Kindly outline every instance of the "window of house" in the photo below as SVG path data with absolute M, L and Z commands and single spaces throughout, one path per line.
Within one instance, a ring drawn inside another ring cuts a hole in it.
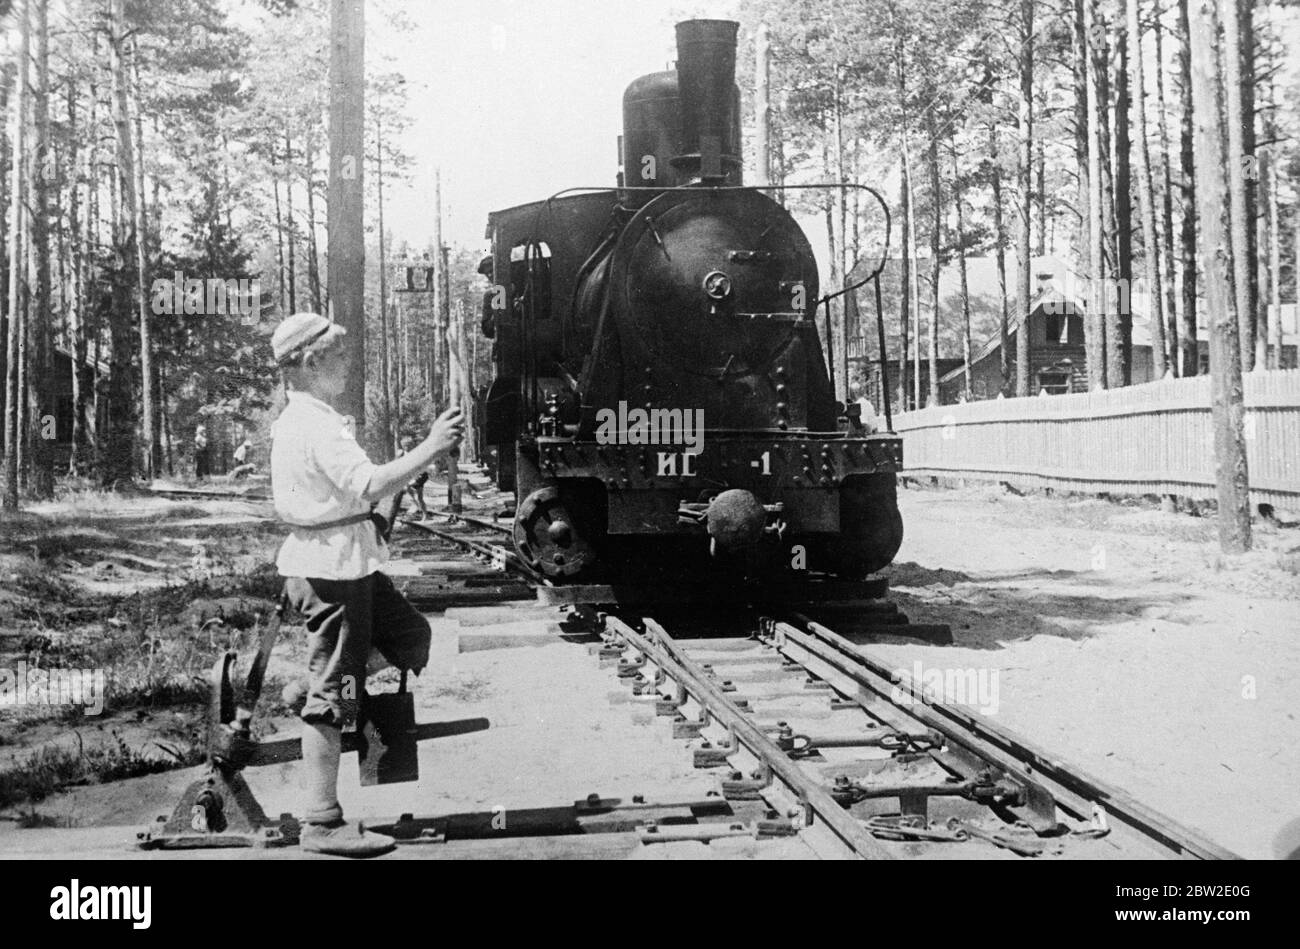
M 1084 345 L 1084 334 L 1082 317 L 1077 315 L 1072 315 L 1068 317 L 1068 336 L 1065 341 L 1071 345 Z
M 1054 314 L 1045 316 L 1045 334 L 1047 342 L 1052 343 L 1058 343 L 1063 342 L 1063 335 L 1066 325 L 1066 316 L 1062 314 Z
M 1039 371 L 1038 376 L 1039 391 L 1045 391 L 1049 394 L 1064 394 L 1069 392 L 1069 373 L 1062 371 L 1053 370 L 1049 371 Z

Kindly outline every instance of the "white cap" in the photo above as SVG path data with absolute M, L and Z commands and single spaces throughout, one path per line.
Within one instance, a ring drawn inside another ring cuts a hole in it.
M 305 347 L 318 340 L 336 326 L 339 334 L 346 334 L 346 329 L 333 323 L 323 316 L 315 313 L 304 312 L 290 315 L 278 325 L 273 333 L 271 342 L 276 362 L 282 364 Z

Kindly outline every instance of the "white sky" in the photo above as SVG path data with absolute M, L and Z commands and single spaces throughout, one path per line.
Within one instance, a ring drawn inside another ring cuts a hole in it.
M 369 58 L 375 66 L 384 52 L 407 78 L 412 125 L 403 144 L 415 161 L 410 188 L 396 188 L 385 204 L 386 223 L 397 239 L 421 245 L 432 237 L 433 167 L 442 168 L 444 241 L 480 247 L 488 212 L 548 196 L 568 186 L 612 186 L 615 182 L 623 89 L 637 76 L 670 67 L 675 57 L 674 23 L 693 15 L 727 18 L 735 5 L 729 0 L 692 3 L 679 0 L 503 0 L 475 5 L 461 0 L 423 0 L 406 4 L 417 30 L 396 35 L 381 22 L 371 23 Z M 370 3 L 367 13 L 374 21 L 380 5 Z

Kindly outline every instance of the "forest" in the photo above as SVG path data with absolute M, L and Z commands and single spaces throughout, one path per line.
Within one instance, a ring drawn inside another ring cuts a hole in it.
M 1091 0 L 982 2 L 763 0 L 746 5 L 741 16 L 752 37 L 763 27 L 767 42 L 741 42 L 751 59 L 740 70 L 751 107 L 768 116 L 767 147 L 751 156 L 774 184 L 810 181 L 868 183 L 888 192 L 894 224 L 885 298 L 889 358 L 905 368 L 891 380 L 899 406 L 937 403 L 940 358 L 970 361 L 979 344 L 999 335 L 1002 395 L 1037 395 L 1029 376 L 1026 333 L 1006 342 L 1036 291 L 1035 259 L 1050 255 L 1066 262 L 1088 309 L 1084 321 L 1089 389 L 1131 384 L 1133 318 L 1139 304 L 1156 377 L 1192 375 L 1225 358 L 1209 336 L 1212 315 L 1236 326 L 1235 359 L 1243 371 L 1295 365 L 1294 346 L 1283 346 L 1280 304 L 1295 302 L 1300 215 L 1297 184 L 1294 4 L 1239 0 Z M 879 254 L 879 213 L 854 196 L 828 191 L 794 203 L 823 219 L 834 287 Z M 862 304 L 832 311 L 838 376 L 847 380 L 853 354 L 877 359 L 871 306 Z M 982 296 L 967 281 L 968 265 L 992 258 L 995 281 Z M 754 63 L 752 49 L 767 46 L 766 63 Z
M 1000 394 L 1034 396 L 1024 333 L 1012 334 L 1035 293 L 1035 259 L 1060 258 L 1083 280 L 1088 388 L 1130 384 L 1136 300 L 1156 379 L 1222 368 L 1223 399 L 1240 398 L 1241 373 L 1296 365 L 1279 317 L 1295 301 L 1300 217 L 1294 3 L 1242 0 L 754 0 L 733 11 L 742 24 L 739 70 L 751 179 L 776 185 L 823 181 L 872 184 L 887 196 L 894 222 L 883 303 L 895 407 L 938 403 L 942 359 L 966 366 L 964 399 L 972 399 L 970 362 L 981 345 L 1000 338 Z M 306 309 L 328 311 L 329 2 L 310 0 L 0 0 L 0 113 L 6 118 L 0 146 L 4 371 L 4 507 L 51 496 L 58 480 L 110 486 L 190 471 L 198 425 L 222 458 L 262 430 L 276 394 L 267 338 L 278 316 Z M 383 455 L 426 422 L 429 404 L 447 399 L 449 364 L 468 365 L 469 392 L 487 380 L 487 344 L 472 331 L 482 283 L 476 272 L 480 248 L 445 245 L 435 227 L 426 246 L 409 246 L 384 229 L 385 194 L 413 173 L 399 140 L 412 121 L 405 81 L 379 48 L 366 56 L 366 436 Z M 879 212 L 856 191 L 788 192 L 792 208 L 824 225 L 830 286 L 844 286 L 881 254 Z M 848 398 L 852 359 L 864 374 L 877 359 L 874 302 L 867 293 L 831 304 L 826 332 L 842 398 Z M 410 5 L 372 0 L 368 14 L 403 27 Z M 212 280 L 225 287 L 224 306 L 184 306 Z M 429 280 L 403 286 L 405 260 Z
M 57 480 L 110 485 L 190 471 L 196 430 L 203 425 L 219 472 L 246 436 L 256 443 L 273 407 L 277 379 L 268 341 L 277 319 L 292 312 L 329 310 L 327 267 L 329 2 L 193 0 L 5 0 L 0 3 L 0 110 L 6 119 L 0 159 L 5 255 L 0 261 L 5 368 L 4 505 L 13 508 L 21 495 L 49 498 Z M 370 336 L 367 401 L 375 450 L 390 452 L 402 434 L 427 426 L 430 385 L 445 398 L 446 379 L 435 371 L 431 340 L 444 337 L 452 313 L 472 321 L 477 248 L 445 247 L 428 293 L 403 293 L 407 261 L 421 278 L 434 268 L 433 246 L 408 246 L 383 231 L 385 190 L 410 175 L 411 158 L 400 149 L 401 132 L 410 122 L 404 83 L 380 50 L 373 50 L 366 73 L 366 309 Z M 402 29 L 403 4 L 374 9 Z M 212 285 L 227 289 L 212 307 Z

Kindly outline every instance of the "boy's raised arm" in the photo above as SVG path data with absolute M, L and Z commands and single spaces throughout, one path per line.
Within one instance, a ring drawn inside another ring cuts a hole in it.
M 366 502 L 371 503 L 384 499 L 402 488 L 417 474 L 432 463 L 435 458 L 449 453 L 458 447 L 464 435 L 464 416 L 459 408 L 450 408 L 443 412 L 434 423 L 428 436 L 406 454 L 374 469 L 362 498 Z

